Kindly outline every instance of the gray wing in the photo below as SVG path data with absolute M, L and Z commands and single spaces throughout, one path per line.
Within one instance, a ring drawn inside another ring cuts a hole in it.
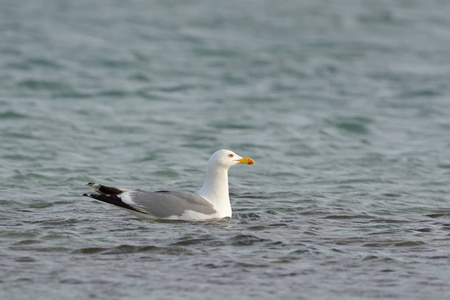
M 202 197 L 194 193 L 182 191 L 167 191 L 151 192 L 140 190 L 128 190 L 118 195 L 118 196 L 123 202 L 141 212 L 149 214 L 159 218 L 164 218 L 172 216 L 181 216 L 186 210 L 190 210 L 205 214 L 214 214 L 216 211 L 211 203 Z

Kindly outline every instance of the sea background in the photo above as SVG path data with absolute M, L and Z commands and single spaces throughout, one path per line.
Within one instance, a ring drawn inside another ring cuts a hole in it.
M 0 299 L 450 299 L 450 2 L 442 0 L 378 1 L 234 1 L 111 1 L 1 0 L 0 9 Z M 201 188 L 208 158 L 215 150 L 225 148 L 255 159 L 255 166 L 240 165 L 229 170 L 233 219 L 213 222 L 147 222 L 119 209 L 81 196 L 90 181 L 121 187 L 136 187 L 149 190 Z

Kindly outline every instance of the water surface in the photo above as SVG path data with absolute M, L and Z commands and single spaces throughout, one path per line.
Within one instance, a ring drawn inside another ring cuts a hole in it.
M 224 3 L 205 1 L 141 1 L 65 2 L 46 0 L 2 2 L 0 12 L 0 194 L 0 299 L 254 299 L 447 299 L 450 295 L 450 204 L 450 138 L 450 57 L 450 5 L 444 1 L 282 1 L 228 1 Z M 148 189 L 198 189 L 203 183 L 208 156 L 221 147 L 255 159 L 255 166 L 237 166 L 229 171 L 234 218 L 215 222 L 150 222 L 139 220 L 124 211 L 81 197 L 87 182 Z

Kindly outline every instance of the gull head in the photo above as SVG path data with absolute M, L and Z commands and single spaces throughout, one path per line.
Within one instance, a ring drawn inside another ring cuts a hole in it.
M 223 149 L 216 151 L 210 158 L 208 162 L 209 167 L 210 166 L 218 166 L 228 169 L 233 166 L 237 164 L 242 163 L 250 165 L 254 164 L 254 160 L 250 158 L 240 156 L 232 151 L 224 149 Z

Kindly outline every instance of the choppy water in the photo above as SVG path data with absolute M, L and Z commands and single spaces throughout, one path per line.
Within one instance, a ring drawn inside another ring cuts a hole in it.
M 1 1 L 0 18 L 0 299 L 437 299 L 450 297 L 450 55 L 450 1 L 73 1 L 42 1 Z M 234 167 L 230 172 L 234 217 L 229 221 L 198 223 L 145 222 L 115 208 L 81 197 L 89 180 L 124 187 L 194 190 L 202 185 L 208 156 L 221 147 L 255 159 L 256 165 Z

